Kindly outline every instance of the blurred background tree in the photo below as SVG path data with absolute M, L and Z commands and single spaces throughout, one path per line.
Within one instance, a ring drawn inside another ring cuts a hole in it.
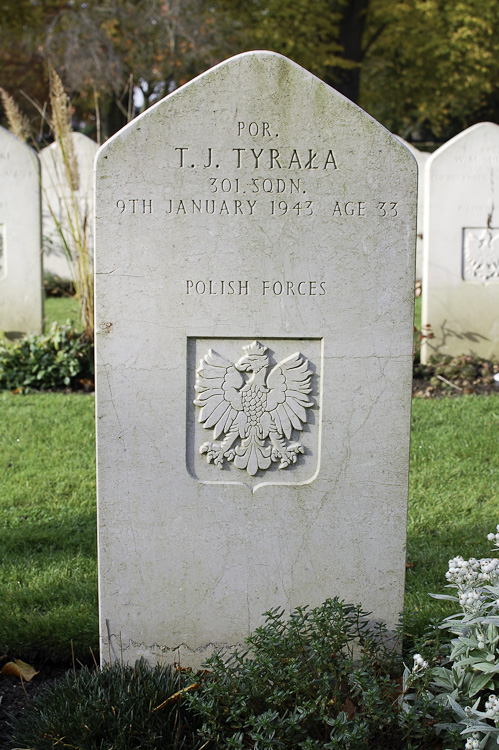
M 495 51 L 499 22 L 498 0 L 292 0 L 130 0 L 0 0 L 0 85 L 12 94 L 33 121 L 38 115 L 29 98 L 42 106 L 47 94 L 47 67 L 50 62 L 61 76 L 73 102 L 75 126 L 101 141 L 108 137 L 141 110 L 217 62 L 233 54 L 252 49 L 271 49 L 286 55 L 358 103 L 387 127 L 412 141 L 446 139 L 475 122 L 487 119 L 499 122 L 499 57 Z M 29 97 L 21 100 L 20 89 Z
M 497 53 L 497 37 L 499 30 L 499 3 L 495 0 L 410 0 L 391 3 L 386 0 L 375 0 L 371 3 L 368 25 L 375 28 L 385 23 L 383 32 L 368 52 L 362 65 L 361 102 L 366 109 L 389 129 L 409 139 L 448 139 L 476 122 L 487 120 L 499 123 L 499 57 Z

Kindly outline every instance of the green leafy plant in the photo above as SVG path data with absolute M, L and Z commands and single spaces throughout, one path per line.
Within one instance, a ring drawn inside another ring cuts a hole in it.
M 186 682 L 182 672 L 170 666 L 149 667 L 142 661 L 133 666 L 123 666 L 118 663 L 102 670 L 81 669 L 75 672 L 69 672 L 62 678 L 43 688 L 31 706 L 14 725 L 11 736 L 17 747 L 50 750 L 55 747 L 83 750 L 121 750 L 166 748 L 173 750 L 200 748 L 200 744 L 194 737 L 196 721 L 185 705 L 180 704 L 176 696 Z
M 432 594 L 434 598 L 451 601 L 459 605 L 461 611 L 446 618 L 439 627 L 455 636 L 450 643 L 450 653 L 428 671 L 427 677 L 430 681 L 429 689 L 434 697 L 434 702 L 446 706 L 453 714 L 454 720 L 440 725 L 439 729 L 454 732 L 459 731 L 465 741 L 465 750 L 491 750 L 499 744 L 499 638 L 499 558 L 465 559 L 460 555 L 449 560 L 449 568 L 446 576 L 450 588 L 456 589 L 458 595 Z M 499 524 L 496 532 L 488 535 L 488 541 L 495 541 L 495 550 L 499 550 Z
M 366 613 L 358 606 L 345 604 L 337 599 L 330 599 L 317 608 L 297 608 L 286 621 L 282 610 L 267 612 L 265 624 L 247 638 L 248 652 L 235 651 L 227 660 L 217 653 L 206 662 L 207 671 L 201 676 L 192 676 L 201 682 L 199 689 L 188 694 L 189 705 L 202 719 L 201 736 L 208 748 L 229 748 L 329 750 L 379 750 L 429 748 L 435 736 L 432 727 L 420 719 L 425 710 L 421 702 L 401 703 L 400 664 L 396 652 L 387 646 L 386 633 L 381 627 L 373 629 Z
M 0 389 L 22 392 L 64 388 L 77 389 L 93 387 L 93 346 L 84 335 L 76 333 L 70 326 L 53 323 L 48 334 L 28 336 L 14 343 L 5 342 L 0 348 Z

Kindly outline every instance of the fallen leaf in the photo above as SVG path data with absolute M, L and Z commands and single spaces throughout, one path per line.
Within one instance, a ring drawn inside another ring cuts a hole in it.
M 344 705 L 342 708 L 343 711 L 345 711 L 349 720 L 353 719 L 356 715 L 357 713 L 357 709 L 355 705 L 351 700 L 351 699 L 347 697 Z
M 7 662 L 1 669 L 1 673 L 19 677 L 22 681 L 30 682 L 33 677 L 39 673 L 30 665 L 16 658 L 14 661 Z

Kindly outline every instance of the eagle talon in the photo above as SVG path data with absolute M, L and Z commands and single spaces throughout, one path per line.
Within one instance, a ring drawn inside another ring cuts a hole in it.
M 295 442 L 296 443 L 291 443 L 287 446 L 285 448 L 282 453 L 276 450 L 276 460 L 282 459 L 278 469 L 283 469 L 292 464 L 296 463 L 298 454 L 304 454 L 304 448 L 301 443 Z
M 200 447 L 199 452 L 202 454 L 206 454 L 208 464 L 209 463 L 213 462 L 218 468 L 222 469 L 223 465 L 224 457 L 220 446 L 215 443 L 205 442 Z
M 234 449 L 229 449 L 224 453 L 225 459 L 226 457 L 228 461 L 233 461 L 235 457 L 236 454 Z

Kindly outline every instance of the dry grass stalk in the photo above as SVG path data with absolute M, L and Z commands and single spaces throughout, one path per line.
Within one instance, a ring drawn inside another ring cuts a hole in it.
M 60 78 L 56 71 L 50 66 L 49 70 L 50 86 L 51 120 L 53 134 L 59 147 L 64 173 L 60 182 L 68 187 L 68 193 L 61 198 L 61 215 L 49 203 L 49 209 L 54 221 L 72 272 L 74 285 L 80 306 L 83 332 L 87 338 L 93 339 L 94 316 L 93 293 L 93 265 L 89 250 L 89 217 L 82 207 L 77 193 L 79 186 L 79 174 L 73 139 L 73 132 L 71 126 L 71 105 Z M 57 172 L 57 161 L 54 157 L 54 163 Z
M 30 138 L 31 132 L 31 128 L 29 120 L 26 115 L 22 113 L 15 101 L 4 89 L 0 87 L 0 95 L 3 105 L 9 126 L 9 130 L 20 139 L 25 142 Z
M 54 154 L 54 166 L 59 184 L 68 188 L 60 197 L 60 201 L 53 207 L 48 200 L 48 208 L 54 222 L 65 253 L 68 259 L 81 312 L 82 329 L 86 338 L 92 340 L 94 324 L 93 264 L 89 249 L 89 218 L 86 207 L 81 205 L 77 192 L 79 188 L 79 171 L 74 147 L 71 123 L 71 105 L 60 78 L 52 66 L 49 66 L 51 116 L 47 118 L 45 108 L 41 108 L 26 95 L 28 99 L 38 110 L 42 117 L 42 123 L 47 122 L 58 145 L 61 158 L 63 175 L 59 174 L 59 159 Z M 22 114 L 14 100 L 0 86 L 0 92 L 11 132 L 26 141 L 31 134 L 28 118 Z
M 67 179 L 73 191 L 78 190 L 79 184 L 79 179 L 78 166 L 74 150 L 72 137 L 71 114 L 71 106 L 69 98 L 64 89 L 61 79 L 53 67 L 49 65 L 50 99 L 52 114 L 52 122 L 53 134 L 61 149 L 64 164 L 67 174 Z

